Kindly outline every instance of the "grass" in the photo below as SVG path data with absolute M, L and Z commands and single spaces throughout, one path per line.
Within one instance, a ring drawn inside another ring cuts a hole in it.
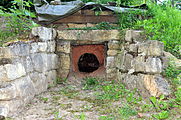
M 152 40 L 158 40 L 163 42 L 165 46 L 165 50 L 172 53 L 174 55 L 178 58 L 181 58 L 181 53 L 179 52 L 181 49 L 181 35 L 180 37 L 181 31 L 181 11 L 175 8 L 169 6 L 171 5 L 167 4 L 169 5 L 161 5 L 163 6 L 152 4 L 147 4 L 149 5 L 149 9 L 147 13 L 150 15 L 148 16 L 152 16 L 151 18 L 144 20 L 137 21 L 136 25 L 132 26 L 135 27 L 137 29 L 141 29 L 141 28 L 145 30 L 148 37 Z
M 181 89 L 176 90 L 172 96 L 168 97 L 164 96 L 160 96 L 159 98 L 153 97 L 144 99 L 138 94 L 136 90 L 128 90 L 123 84 L 112 81 L 106 81 L 102 79 L 96 78 L 85 78 L 82 82 L 82 86 L 78 88 L 74 88 L 76 87 L 71 85 L 66 85 L 66 82 L 56 86 L 60 89 L 59 90 L 55 89 L 49 89 L 49 97 L 40 97 L 39 95 L 39 100 L 45 104 L 50 104 L 49 108 L 46 107 L 47 111 L 49 111 L 50 115 L 54 116 L 55 119 L 66 119 L 66 116 L 72 115 L 76 119 L 83 120 L 89 119 L 93 117 L 98 117 L 95 119 L 104 120 L 128 120 L 132 119 L 139 120 L 165 119 L 171 120 L 172 119 L 179 119 L 181 113 L 180 108 L 181 110 Z M 61 114 L 66 111 L 69 114 Z M 86 87 L 90 89 L 82 89 Z M 95 114 L 92 116 L 88 115 L 90 114 Z

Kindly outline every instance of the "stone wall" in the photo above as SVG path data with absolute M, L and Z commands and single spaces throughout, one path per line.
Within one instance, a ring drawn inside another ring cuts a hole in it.
M 111 70 L 113 69 L 111 68 L 116 68 L 115 64 L 114 66 L 111 60 L 115 59 L 115 55 L 116 56 L 119 49 L 120 49 L 119 45 L 121 40 L 119 35 L 119 31 L 117 30 L 58 30 L 57 41 L 57 47 L 56 51 L 58 56 L 59 56 L 60 66 L 58 70 L 58 74 L 57 75 L 62 78 L 67 78 L 69 74 L 72 70 L 71 59 L 72 50 L 71 46 L 74 45 L 88 45 L 92 44 L 96 45 L 97 44 L 102 44 L 106 46 L 104 47 L 108 47 L 105 54 L 105 60 L 106 74 L 107 72 L 106 76 L 112 79 L 116 75 L 118 74 L 114 74 L 114 76 L 111 76 L 111 73 L 116 71 Z
M 167 95 L 171 94 L 170 93 L 169 85 L 165 78 L 160 74 L 162 73 L 165 66 L 165 62 L 166 58 L 164 56 L 164 47 L 163 43 L 155 40 L 146 40 L 144 36 L 142 31 L 137 31 L 129 30 L 127 31 L 126 32 L 125 39 L 122 45 L 122 48 L 117 58 L 118 79 L 118 80 L 126 84 L 126 86 L 130 89 L 132 89 L 137 88 L 142 95 L 145 96 L 154 96 L 158 97 L 162 94 Z
M 100 44 L 105 46 L 105 57 L 104 63 L 106 80 L 115 80 L 124 83 L 129 89 L 133 89 L 137 88 L 140 93 L 145 97 L 152 96 L 160 96 L 161 94 L 168 95 L 170 94 L 169 84 L 166 80 L 161 74 L 166 66 L 166 58 L 164 54 L 164 48 L 163 43 L 155 40 L 147 40 L 144 35 L 142 31 L 127 30 L 125 35 L 121 32 L 117 30 L 55 30 L 50 28 L 40 27 L 36 27 L 38 28 L 33 28 L 31 37 L 34 41 L 18 44 L 14 44 L 8 47 L 1 47 L 0 50 L 0 115 L 7 116 L 8 114 L 21 108 L 27 103 L 32 100 L 34 96 L 42 92 L 47 90 L 48 85 L 51 85 L 56 78 L 56 77 L 63 78 L 67 78 L 72 71 L 72 46 L 79 45 L 93 45 Z
M 52 29 L 42 28 L 44 29 L 34 29 L 33 31 L 33 35 L 38 37 L 41 33 L 41 37 L 38 40 L 38 42 L 33 42 L 17 44 L 7 47 L 0 47 L 0 115 L 7 116 L 7 115 L 16 111 L 32 100 L 34 96 L 42 92 L 47 90 L 48 85 L 51 85 L 56 78 L 56 73 L 58 58 L 56 54 L 55 53 L 55 39 L 54 41 L 55 36 L 52 33 Z
M 59 69 L 58 75 L 61 77 L 67 77 L 71 70 L 71 45 L 77 45 L 96 44 L 105 43 L 106 47 L 107 47 L 105 60 L 106 76 L 107 80 L 117 80 L 118 82 L 122 82 L 130 89 L 137 88 L 143 96 L 154 96 L 159 97 L 161 94 L 168 95 L 170 94 L 169 84 L 161 74 L 162 73 L 166 63 L 166 58 L 164 55 L 164 47 L 163 43 L 155 40 L 147 40 L 142 31 L 134 30 L 128 30 L 121 36 L 119 30 L 86 30 L 88 31 L 82 30 L 59 30 L 57 38 L 57 52 L 59 56 L 61 62 L 61 66 Z

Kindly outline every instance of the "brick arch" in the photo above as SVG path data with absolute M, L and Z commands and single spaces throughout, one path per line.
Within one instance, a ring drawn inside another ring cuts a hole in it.
M 78 46 L 73 46 L 72 49 L 72 63 L 73 71 L 75 72 L 79 72 L 78 67 L 78 63 L 79 59 L 81 56 L 82 55 L 86 53 L 90 53 L 95 55 L 97 58 L 100 64 L 100 67 L 104 67 L 105 55 L 104 45 L 76 45 Z

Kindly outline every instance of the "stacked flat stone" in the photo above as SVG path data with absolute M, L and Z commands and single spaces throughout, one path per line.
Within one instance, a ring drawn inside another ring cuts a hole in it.
M 37 42 L 17 44 L 7 47 L 1 47 L 0 50 L 0 60 L 4 59 L 5 60 L 10 62 L 3 62 L 6 64 L 1 64 L 0 67 L 0 115 L 5 116 L 6 116 L 10 113 L 12 113 L 18 109 L 19 108 L 23 107 L 24 105 L 32 100 L 34 96 L 42 92 L 47 90 L 48 85 L 53 84 L 53 82 L 56 78 L 56 73 L 58 61 L 58 57 L 55 53 L 55 39 L 56 33 L 53 29 L 40 27 L 38 28 L 34 28 L 32 31 L 32 35 L 35 37 L 39 37 Z

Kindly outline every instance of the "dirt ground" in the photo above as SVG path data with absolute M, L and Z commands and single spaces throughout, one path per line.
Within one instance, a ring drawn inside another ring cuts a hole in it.
M 98 93 L 99 93 L 103 92 L 97 89 L 84 89 L 85 86 L 83 86 L 80 84 L 71 83 L 71 84 L 65 83 L 67 84 L 60 84 L 56 86 L 50 88 L 45 92 L 37 96 L 33 99 L 31 103 L 27 104 L 24 110 L 17 114 L 7 119 L 8 120 L 126 120 L 124 119 L 133 120 L 152 120 L 151 114 L 155 114 L 153 112 L 151 113 L 148 112 L 144 113 L 138 113 L 138 111 L 135 115 L 134 111 L 129 108 L 124 109 L 120 109 L 125 106 L 126 102 L 127 101 L 123 98 L 118 100 L 106 101 L 100 100 L 96 98 Z M 125 116 L 130 116 L 126 118 L 122 117 L 121 117 L 121 114 Z M 136 112 L 139 107 L 135 107 Z M 175 120 L 180 118 L 180 114 Z

